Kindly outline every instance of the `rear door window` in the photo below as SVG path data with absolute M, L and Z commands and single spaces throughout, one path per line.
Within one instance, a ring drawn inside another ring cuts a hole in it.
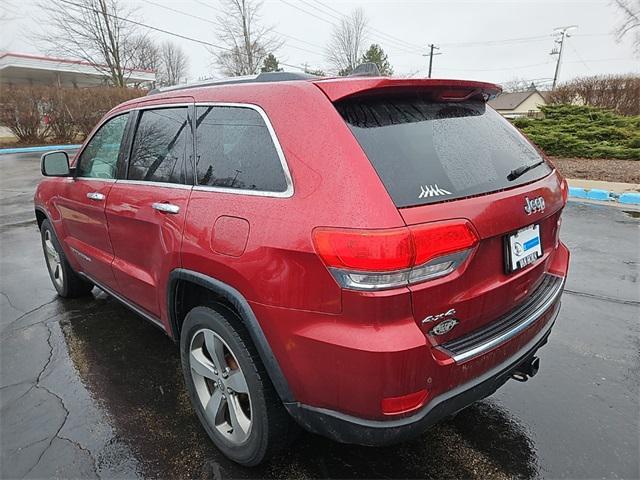
M 287 190 L 287 182 L 280 158 L 268 128 L 259 112 L 251 108 L 230 106 L 197 106 L 196 111 L 196 171 L 198 184 L 214 187 L 271 192 L 283 192 Z
M 544 162 L 513 180 L 508 178 L 512 171 L 524 165 L 533 165 L 543 160 L 536 149 L 506 120 L 482 101 L 450 102 L 435 102 L 415 96 L 410 96 L 345 100 L 335 105 L 376 170 L 397 207 L 421 205 L 497 191 L 530 182 L 548 174 L 552 169 Z
M 187 114 L 188 107 L 167 108 L 143 110 L 139 119 L 134 139 L 128 172 L 128 179 L 133 180 L 151 181 L 167 183 L 185 184 L 185 162 L 186 148 L 189 137 L 189 130 Z

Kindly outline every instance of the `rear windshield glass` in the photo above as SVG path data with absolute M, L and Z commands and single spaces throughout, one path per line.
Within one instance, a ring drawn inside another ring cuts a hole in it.
M 452 102 L 434 102 L 414 96 L 410 97 L 353 99 L 340 102 L 336 106 L 375 168 L 397 207 L 405 207 L 433 203 L 505 189 L 541 178 L 550 173 L 551 169 L 545 162 L 515 177 L 512 171 L 542 162 L 541 156 L 511 124 L 482 101 Z

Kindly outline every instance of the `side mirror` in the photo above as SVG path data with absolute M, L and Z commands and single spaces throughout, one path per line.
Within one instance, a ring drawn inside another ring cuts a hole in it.
M 63 151 L 54 151 L 43 154 L 41 158 L 41 172 L 44 176 L 61 177 L 65 177 L 70 175 L 69 160 L 67 152 Z

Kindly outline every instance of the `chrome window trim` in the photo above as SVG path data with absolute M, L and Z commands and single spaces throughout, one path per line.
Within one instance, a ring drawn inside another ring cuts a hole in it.
M 548 299 L 541 305 L 527 318 L 513 327 L 513 328 L 494 337 L 486 342 L 471 349 L 458 354 L 454 354 L 442 346 L 437 348 L 453 358 L 454 361 L 459 364 L 472 359 L 485 353 L 492 349 L 505 343 L 525 330 L 543 316 L 547 311 L 558 299 L 562 293 L 565 284 L 566 278 L 558 275 L 548 274 L 561 278 L 562 280 Z
M 99 181 L 107 183 L 115 183 L 117 179 L 116 178 L 112 178 L 106 179 L 108 178 L 92 177 L 72 177 L 70 178 L 74 181 Z
M 263 190 L 251 190 L 209 186 L 197 184 L 197 171 L 194 171 L 194 185 L 163 183 L 165 182 L 149 182 L 141 180 L 115 179 L 110 180 L 125 183 L 151 185 L 174 188 L 192 188 L 196 191 L 207 191 L 240 195 L 257 196 L 279 198 L 291 198 L 295 192 L 291 173 L 284 152 L 270 120 L 265 111 L 259 106 L 255 104 L 238 102 L 213 102 L 205 101 L 199 102 L 188 102 L 166 103 L 133 105 L 129 108 L 115 113 L 102 121 L 96 131 L 111 119 L 119 115 L 152 109 L 163 109 L 161 108 L 200 106 L 248 108 L 258 112 L 266 126 L 279 158 L 287 187 L 284 191 L 278 192 Z M 84 150 L 84 146 L 78 153 L 78 163 Z M 86 179 L 88 177 L 76 177 Z M 106 179 L 94 179 L 98 180 L 108 180 Z
M 192 185 L 186 184 L 182 184 L 166 182 L 149 181 L 141 180 L 117 179 L 116 183 L 121 184 L 142 185 L 149 186 L 147 185 L 166 188 L 184 189 L 189 190 L 195 187 Z
M 282 169 L 285 177 L 286 187 L 284 191 L 279 192 L 264 190 L 257 190 L 239 189 L 224 187 L 220 187 L 201 185 L 197 185 L 197 168 L 195 172 L 195 183 L 194 190 L 201 191 L 209 191 L 242 195 L 259 196 L 281 198 L 290 198 L 294 193 L 294 187 L 291 173 L 282 148 L 274 129 L 265 111 L 258 105 L 247 103 L 219 102 L 196 102 L 194 107 L 225 107 L 248 108 L 258 112 L 266 126 L 279 158 Z M 196 155 L 197 153 L 197 142 L 196 144 Z

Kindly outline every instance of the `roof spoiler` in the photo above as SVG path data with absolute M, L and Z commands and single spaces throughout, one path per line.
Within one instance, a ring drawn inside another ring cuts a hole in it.
M 435 99 L 439 101 L 465 101 L 473 98 L 481 99 L 485 102 L 493 98 L 502 91 L 500 86 L 486 82 L 440 79 L 404 79 L 384 77 L 340 77 L 342 78 L 318 80 L 314 82 L 333 103 L 350 97 L 375 95 L 383 93 L 401 93 L 413 90 L 433 90 Z

